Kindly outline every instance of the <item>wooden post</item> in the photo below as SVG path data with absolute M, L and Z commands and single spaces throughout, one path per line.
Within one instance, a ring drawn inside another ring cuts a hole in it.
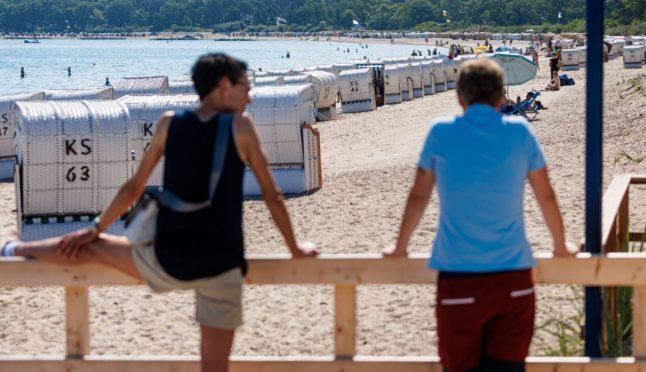
M 356 353 L 356 347 L 355 343 L 356 337 L 355 331 L 356 327 L 356 286 L 352 285 L 335 285 L 335 356 L 338 358 L 352 358 Z
M 619 194 L 615 196 L 621 199 L 614 220 L 613 233 L 607 243 L 603 248 L 603 253 L 616 252 L 626 252 L 630 250 L 625 244 L 631 244 L 627 240 L 629 225 L 629 183 L 623 190 L 623 195 Z M 607 312 L 604 317 L 610 319 L 609 324 L 603 321 L 602 328 L 602 351 L 607 352 L 608 348 L 609 332 L 613 332 L 616 338 L 621 336 L 622 330 L 620 326 L 619 311 L 618 287 L 602 287 L 604 306 L 602 310 L 602 314 Z M 608 329 L 609 325 L 613 329 Z
M 632 305 L 633 313 L 632 342 L 633 356 L 636 358 L 646 358 L 646 286 L 635 286 L 633 289 L 633 307 Z
M 79 358 L 90 353 L 89 330 L 89 299 L 87 287 L 65 287 L 66 305 L 66 354 L 68 358 Z
M 629 188 L 627 188 L 624 194 L 619 207 L 617 214 L 617 240 L 618 250 L 622 252 L 623 245 L 629 243 L 629 233 L 628 229 L 630 228 L 629 223 Z

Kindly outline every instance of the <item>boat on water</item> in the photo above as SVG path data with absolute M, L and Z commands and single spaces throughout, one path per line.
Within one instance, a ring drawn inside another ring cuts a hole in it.
M 24 43 L 28 44 L 32 44 L 39 43 L 41 42 L 37 39 L 30 40 L 26 39 L 25 38 Z

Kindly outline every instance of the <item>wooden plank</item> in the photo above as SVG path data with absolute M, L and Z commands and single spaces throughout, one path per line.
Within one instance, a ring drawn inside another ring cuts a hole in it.
M 0 258 L 0 286 L 18 287 L 27 286 L 78 286 L 101 285 L 125 285 L 141 284 L 143 283 L 115 269 L 99 264 L 87 264 L 71 266 L 65 266 L 50 264 L 36 260 L 20 258 Z
M 356 286 L 352 285 L 336 285 L 334 294 L 335 300 L 335 355 L 338 357 L 352 358 L 356 353 Z
M 385 259 L 375 254 L 363 255 L 323 255 L 319 258 L 293 260 L 281 255 L 281 258 L 252 258 L 249 262 L 250 269 L 245 284 L 321 284 L 344 285 L 377 284 L 436 284 L 436 273 L 427 268 L 427 257 L 412 254 L 409 258 L 391 258 Z M 623 286 L 646 285 L 646 253 L 612 253 L 602 256 L 592 256 L 588 253 L 579 253 L 576 258 L 553 258 L 551 254 L 539 253 L 534 255 L 537 263 L 534 273 L 536 283 L 551 284 L 575 284 L 595 286 Z M 71 267 L 58 266 L 34 260 L 2 258 L 0 262 L 0 286 L 54 286 L 127 285 L 142 284 L 136 280 L 111 268 L 95 264 L 80 265 Z
M 357 254 L 355 255 L 322 255 L 316 259 L 309 259 L 293 260 L 275 257 L 251 259 L 249 263 L 249 271 L 246 280 L 246 284 L 345 284 L 349 285 L 366 284 L 381 284 L 388 283 L 397 284 L 420 283 L 435 283 L 437 275 L 426 268 L 427 256 L 412 256 L 408 259 L 404 258 L 383 259 L 380 254 Z
M 81 357 L 90 353 L 89 313 L 89 295 L 87 287 L 65 287 L 66 307 L 66 355 L 69 357 Z
M 632 339 L 633 356 L 640 358 L 646 358 L 646 286 L 639 286 L 633 288 L 633 316 Z
M 602 250 L 603 253 L 614 252 L 623 252 L 627 251 L 626 242 L 629 226 L 629 204 L 630 188 L 628 187 L 625 191 L 619 205 L 613 225 L 611 229 L 612 232 L 605 244 Z M 608 320 L 602 323 L 602 350 L 606 350 L 608 341 L 609 334 L 621 334 L 618 305 L 618 287 L 606 287 L 602 289 L 602 296 L 604 299 L 604 305 L 601 309 L 603 318 Z
M 610 240 L 615 238 L 617 215 L 619 211 L 625 195 L 628 191 L 632 177 L 631 175 L 619 175 L 614 177 L 610 184 L 604 193 L 603 197 L 602 216 L 602 248 L 609 244 L 612 245 L 616 244 Z
M 334 371 L 355 372 L 442 372 L 441 366 L 437 357 L 356 357 L 352 359 L 338 360 L 331 357 L 232 357 L 230 372 L 325 372 Z M 103 357 L 93 356 L 82 359 L 68 359 L 45 357 L 26 357 L 0 356 L 0 370 L 16 372 L 38 371 L 57 372 L 111 372 L 115 371 L 128 372 L 199 372 L 199 361 L 197 357 L 174 357 L 162 356 L 140 357 Z M 583 357 L 528 357 L 527 362 L 527 372 L 640 372 L 646 370 L 646 361 L 629 358 L 605 359 L 593 360 Z
M 631 179 L 631 184 L 646 184 L 646 174 L 627 174 Z
M 624 243 L 626 243 L 626 239 L 629 238 L 629 207 L 630 187 L 626 192 L 620 204 L 619 209 L 617 213 L 617 229 L 616 231 L 618 244 L 617 248 L 619 251 L 623 251 Z
M 632 242 L 640 242 L 644 240 L 646 240 L 644 236 L 646 234 L 642 233 L 630 233 L 629 236 L 629 240 Z

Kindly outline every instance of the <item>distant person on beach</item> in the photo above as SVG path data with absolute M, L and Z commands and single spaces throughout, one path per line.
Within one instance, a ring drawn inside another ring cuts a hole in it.
M 26 75 L 25 72 L 24 67 L 21 67 L 20 72 L 20 76 L 22 80 L 23 77 L 24 79 Z
M 406 204 L 396 245 L 385 256 L 406 256 L 410 238 L 421 220 L 434 188 L 437 183 L 440 209 L 439 223 L 428 268 L 438 271 L 436 310 L 439 355 L 445 371 L 491 371 L 502 372 L 523 371 L 533 333 L 535 305 L 532 271 L 535 263 L 524 227 L 524 189 L 527 180 L 538 202 L 553 240 L 555 256 L 573 256 L 572 246 L 566 243 L 561 213 L 547 173 L 546 164 L 539 142 L 524 119 L 500 114 L 495 108 L 503 101 L 504 74 L 500 66 L 490 59 L 468 61 L 459 68 L 456 85 L 457 98 L 465 113 L 454 118 L 440 120 L 432 124 L 421 153 L 415 179 Z
M 507 113 L 512 112 L 515 108 L 515 102 L 508 97 L 507 90 L 503 88 L 503 98 L 497 108 L 502 113 Z
M 242 285 L 247 268 L 243 246 L 242 213 L 244 168 L 247 164 L 253 171 L 262 191 L 266 205 L 293 257 L 300 258 L 317 255 L 313 247 L 297 243 L 283 198 L 274 181 L 251 119 L 242 114 L 250 100 L 246 64 L 222 53 L 202 55 L 192 68 L 192 78 L 201 103 L 195 111 L 166 112 L 157 123 L 150 147 L 145 153 L 135 175 L 122 186 L 112 201 L 90 227 L 63 236 L 32 242 L 20 242 L 15 234 L 0 236 L 0 255 L 30 257 L 62 265 L 96 262 L 115 268 L 146 283 L 157 292 L 191 288 L 196 294 L 196 319 L 200 323 L 201 343 L 201 369 L 205 372 L 227 372 L 235 329 L 242 324 Z M 147 181 L 161 158 L 165 157 L 163 189 L 167 193 L 172 192 L 177 198 L 194 204 L 209 200 L 210 184 L 215 147 L 225 143 L 219 180 L 212 203 L 195 212 L 182 213 L 160 206 L 154 243 L 133 246 L 126 237 L 103 233 L 115 220 L 119 219 L 142 194 Z M 227 136 L 220 139 L 219 134 Z
M 545 90 L 550 91 L 556 91 L 560 90 L 560 79 L 557 71 L 553 71 L 551 80 L 545 88 Z
M 112 86 L 111 85 L 110 80 L 109 82 L 109 77 L 106 77 L 106 79 L 104 85 L 108 87 Z
M 71 67 L 68 66 L 67 68 L 68 76 L 69 77 L 71 77 Z
M 537 110 L 543 110 L 547 109 L 542 103 L 541 101 L 535 100 L 531 107 Z M 532 99 L 535 93 L 534 91 L 528 91 L 526 95 L 525 100 L 528 101 Z
M 557 54 L 557 52 L 553 52 L 550 58 L 550 76 L 552 76 L 555 72 L 557 73 L 559 69 L 559 62 Z

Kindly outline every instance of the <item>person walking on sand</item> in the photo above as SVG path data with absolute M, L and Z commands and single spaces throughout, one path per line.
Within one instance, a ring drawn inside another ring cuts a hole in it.
M 161 292 L 179 289 L 191 289 L 196 291 L 196 319 L 200 323 L 202 372 L 223 372 L 228 370 L 229 358 L 235 330 L 242 322 L 242 282 L 247 269 L 243 246 L 242 215 L 242 186 L 245 163 L 254 171 L 269 210 L 293 257 L 299 258 L 317 255 L 312 246 L 297 243 L 283 198 L 271 175 L 267 160 L 262 150 L 252 120 L 242 114 L 249 101 L 246 64 L 223 54 L 208 54 L 200 57 L 192 69 L 193 82 L 201 103 L 195 111 L 166 112 L 157 123 L 151 144 L 134 176 L 121 187 L 112 201 L 90 227 L 59 237 L 33 242 L 23 242 L 10 235 L 5 235 L 0 243 L 0 255 L 30 257 L 65 265 L 90 262 L 105 264 L 144 281 L 155 291 Z M 211 203 L 196 212 L 180 213 L 164 207 L 159 210 L 155 243 L 134 246 L 126 237 L 106 234 L 102 232 L 128 210 L 143 192 L 148 178 L 161 158 L 165 157 L 163 190 L 188 203 L 199 203 L 209 199 L 214 147 L 222 145 L 223 153 L 219 180 Z
M 436 183 L 440 202 L 439 225 L 428 267 L 438 271 L 436 310 L 439 355 L 445 371 L 488 371 L 502 372 L 523 371 L 533 333 L 535 301 L 531 270 L 535 263 L 525 232 L 523 216 L 524 183 L 528 180 L 553 239 L 555 256 L 572 256 L 574 249 L 565 240 L 563 223 L 557 200 L 549 179 L 543 153 L 537 139 L 524 119 L 500 114 L 495 109 L 504 99 L 503 71 L 494 61 L 484 59 L 466 62 L 459 70 L 456 85 L 458 100 L 464 111 L 462 115 L 433 123 L 422 150 L 415 179 L 407 201 L 395 247 L 385 252 L 386 256 L 405 256 L 410 238 L 421 219 Z

